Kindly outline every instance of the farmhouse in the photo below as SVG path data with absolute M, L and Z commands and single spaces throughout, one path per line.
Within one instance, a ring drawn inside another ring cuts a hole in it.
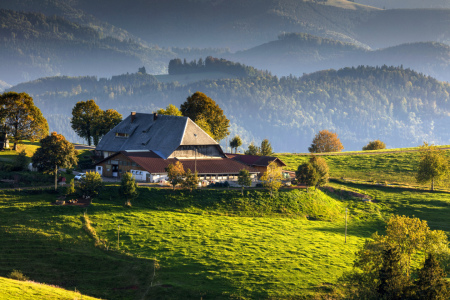
M 277 166 L 282 168 L 286 166 L 286 164 L 278 158 L 277 157 L 265 156 L 250 155 L 236 154 L 227 153 L 226 156 L 229 158 L 233 159 L 235 161 L 242 163 L 255 169 L 259 172 L 260 176 L 261 175 L 268 171 L 267 170 L 268 166 L 271 162 L 276 162 Z
M 189 169 L 193 172 L 197 171 L 201 180 L 215 181 L 236 180 L 240 170 L 247 169 L 253 178 L 257 176 L 258 170 L 252 167 L 227 157 L 223 152 L 220 145 L 190 119 L 186 117 L 139 113 L 132 112 L 129 116 L 104 136 L 96 148 L 96 155 L 103 158 L 96 165 L 96 171 L 103 176 L 120 178 L 122 173 L 129 172 L 135 175 L 137 181 L 157 182 L 166 178 L 168 174 L 165 170 L 169 164 L 175 164 L 178 160 L 182 163 L 185 170 Z

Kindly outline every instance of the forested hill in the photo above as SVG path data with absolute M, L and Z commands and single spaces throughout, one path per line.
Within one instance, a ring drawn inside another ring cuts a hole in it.
M 292 74 L 298 76 L 303 74 L 331 68 L 337 69 L 347 67 L 362 65 L 378 66 L 385 65 L 401 65 L 445 81 L 450 81 L 450 46 L 442 43 L 432 42 L 411 43 L 377 50 L 371 50 L 335 40 L 327 39 L 303 33 L 286 33 L 279 36 L 278 40 L 267 43 L 250 49 L 225 56 L 231 59 L 254 66 L 260 69 L 266 69 L 279 76 Z
M 130 40 L 121 40 L 110 37 L 104 37 L 97 30 L 71 22 L 61 17 L 48 17 L 42 14 L 34 13 L 21 13 L 9 10 L 0 9 L 0 35 L 1 39 L 0 50 L 0 80 L 12 84 L 45 76 L 61 74 L 74 76 L 91 74 L 101 76 L 108 76 L 136 69 L 145 65 L 147 70 L 155 73 L 167 71 L 167 62 L 177 55 L 171 51 L 148 47 Z
M 450 143 L 450 134 L 447 129 L 450 119 L 450 85 L 408 69 L 385 67 L 362 67 L 316 72 L 299 78 L 293 77 L 278 78 L 267 74 L 263 76 L 234 79 L 208 80 L 185 85 L 175 83 L 165 84 L 156 81 L 151 77 L 143 81 L 136 80 L 131 84 L 130 79 L 139 75 L 135 74 L 123 75 L 110 80 L 98 80 L 94 78 L 50 78 L 24 84 L 11 88 L 17 92 L 26 91 L 33 95 L 35 101 L 49 121 L 51 129 L 62 133 L 73 140 L 74 136 L 69 130 L 69 118 L 72 108 L 77 101 L 93 99 L 104 109 L 113 108 L 127 116 L 131 111 L 150 112 L 166 106 L 170 103 L 178 106 L 192 93 L 199 90 L 218 102 L 231 122 L 232 135 L 241 134 L 246 144 L 253 140 L 258 143 L 264 138 L 269 138 L 276 152 L 305 152 L 313 137 L 319 130 L 328 129 L 337 132 L 347 150 L 359 150 L 370 140 L 381 139 L 390 147 L 401 147 L 416 146 L 425 141 L 432 143 L 445 144 Z

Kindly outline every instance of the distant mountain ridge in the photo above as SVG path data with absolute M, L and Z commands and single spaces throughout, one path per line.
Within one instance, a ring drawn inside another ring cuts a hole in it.
M 225 55 L 230 59 L 254 66 L 260 69 L 269 70 L 274 74 L 281 76 L 292 74 L 297 76 L 325 69 L 337 69 L 347 67 L 363 65 L 375 66 L 390 65 L 403 66 L 445 81 L 450 81 L 450 46 L 445 44 L 433 42 L 425 42 L 404 44 L 374 51 L 351 44 L 301 33 L 280 34 L 279 39 L 235 54 Z
M 347 68 L 317 72 L 297 78 L 292 76 L 278 78 L 265 73 L 252 77 L 206 80 L 188 83 L 184 85 L 175 82 L 159 83 L 152 75 L 126 74 L 110 79 L 53 77 L 22 84 L 11 88 L 17 92 L 26 91 L 30 93 L 48 121 L 51 129 L 60 132 L 73 141 L 78 141 L 70 127 L 69 119 L 71 111 L 76 102 L 94 98 L 102 109 L 114 108 L 126 116 L 131 111 L 152 112 L 171 104 L 178 106 L 193 92 L 202 91 L 217 102 L 231 122 L 231 136 L 238 133 L 246 144 L 268 138 L 276 152 L 306 152 L 314 134 L 323 129 L 336 131 L 347 150 L 359 150 L 370 140 L 381 139 L 391 148 L 417 146 L 424 141 L 447 145 L 450 141 L 450 133 L 446 129 L 450 120 L 450 85 L 409 69 L 383 66 Z

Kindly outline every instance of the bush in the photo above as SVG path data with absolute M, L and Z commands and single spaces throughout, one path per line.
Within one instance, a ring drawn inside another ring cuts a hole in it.
M 20 270 L 13 270 L 8 276 L 9 278 L 22 281 L 26 281 L 30 279 L 29 278 L 23 274 Z
M 379 140 L 374 140 L 376 141 L 370 141 L 367 145 L 362 148 L 363 151 L 370 150 L 376 150 L 385 149 L 386 147 L 385 143 Z

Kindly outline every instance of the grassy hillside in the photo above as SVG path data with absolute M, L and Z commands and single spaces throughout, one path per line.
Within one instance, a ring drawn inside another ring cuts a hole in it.
M 5 276 L 15 269 L 20 270 L 32 280 L 57 285 L 69 290 L 78 289 L 82 294 L 109 299 L 208 299 L 270 299 L 303 298 L 317 293 L 333 291 L 338 278 L 343 272 L 351 270 L 355 252 L 373 232 L 384 232 L 384 222 L 392 214 L 415 216 L 428 221 L 431 229 L 440 229 L 450 233 L 447 217 L 450 206 L 450 194 L 446 192 L 429 192 L 407 188 L 397 188 L 338 181 L 330 184 L 334 191 L 317 191 L 308 193 L 304 190 L 281 190 L 272 200 L 266 191 L 247 190 L 243 198 L 238 190 L 201 190 L 189 191 L 139 187 L 139 197 L 132 201 L 132 208 L 125 208 L 115 185 L 108 185 L 91 207 L 57 206 L 51 204 L 59 195 L 42 191 L 0 192 L 0 276 Z M 376 178 L 384 171 L 388 173 L 395 159 L 403 168 L 396 173 L 409 173 L 414 161 L 404 153 L 394 158 L 388 154 L 365 156 L 360 155 L 326 157 L 334 172 L 356 169 L 360 175 L 366 172 L 364 165 L 368 164 L 377 171 Z M 344 244 L 343 207 L 349 208 L 348 237 Z M 366 194 L 373 201 L 364 201 L 348 191 Z M 283 160 L 293 157 L 284 155 Z M 361 161 L 370 158 L 375 161 Z
M 34 282 L 26 282 L 14 280 L 6 278 L 0 277 L 0 288 L 1 290 L 0 299 L 5 300 L 70 300 L 79 299 L 94 300 L 99 298 L 95 298 L 80 294 L 79 292 L 69 291 L 59 288 L 60 287 L 51 286 Z
M 254 205 L 266 207 L 268 198 L 254 198 L 259 203 L 251 204 L 251 196 L 242 199 L 239 191 L 202 191 L 191 194 L 185 191 L 158 190 L 143 188 L 139 189 L 140 198 L 132 202 L 132 209 L 125 209 L 114 188 L 95 201 L 87 210 L 91 224 L 110 251 L 94 247 L 94 242 L 83 229 L 85 208 L 56 206 L 49 204 L 56 199 L 56 195 L 43 193 L 36 195 L 15 192 L 1 193 L 0 207 L 0 275 L 4 276 L 14 269 L 20 270 L 32 280 L 54 284 L 72 290 L 76 287 L 81 293 L 109 299 L 164 298 L 170 299 L 208 297 L 225 299 L 239 297 L 246 298 L 288 297 L 312 293 L 323 282 L 334 282 L 340 274 L 351 266 L 353 252 L 372 231 L 357 224 L 349 230 L 349 242 L 343 245 L 342 221 L 307 221 L 303 215 L 284 213 L 282 209 L 274 215 L 264 212 L 252 217 L 250 208 Z M 336 201 L 319 192 L 308 195 L 304 192 L 287 191 L 282 194 L 301 193 L 297 207 L 309 197 L 321 199 L 329 204 Z M 117 248 L 117 230 L 120 224 L 120 252 Z M 157 267 L 153 268 L 153 261 L 156 257 Z
M 420 185 L 416 183 L 417 166 L 419 159 L 419 152 L 403 152 L 385 153 L 393 150 L 372 151 L 378 154 L 366 155 L 362 152 L 358 153 L 356 152 L 352 155 L 320 155 L 326 160 L 330 170 L 330 176 L 336 178 L 340 178 L 348 180 L 354 180 L 367 181 L 372 183 L 387 184 L 399 184 L 403 186 L 407 186 L 418 187 L 428 189 L 429 185 Z M 277 156 L 287 164 L 287 170 L 296 171 L 299 165 L 305 162 L 309 159 L 309 155 L 278 154 Z M 450 188 L 450 184 L 446 179 L 437 185 L 447 190 Z M 450 150 L 445 150 L 447 156 L 450 157 Z

